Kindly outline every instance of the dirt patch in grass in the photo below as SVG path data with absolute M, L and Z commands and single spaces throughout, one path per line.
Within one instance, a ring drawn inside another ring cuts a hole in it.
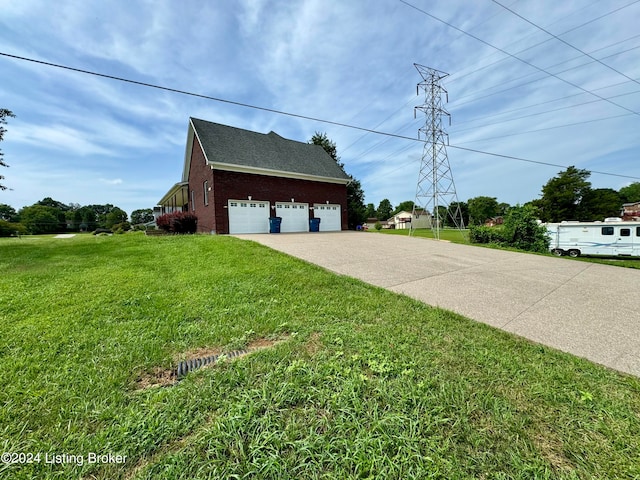
M 174 359 L 173 364 L 177 366 L 180 362 L 216 356 L 226 353 L 232 354 L 231 359 L 239 358 L 260 350 L 271 347 L 288 339 L 288 336 L 275 338 L 262 338 L 254 340 L 248 343 L 245 349 L 232 352 L 227 352 L 220 347 L 203 347 L 191 350 L 180 354 L 179 359 Z M 151 372 L 144 372 L 140 374 L 136 380 L 136 390 L 142 390 L 150 388 L 171 386 L 177 383 L 179 380 L 176 373 L 176 366 L 168 369 L 159 367 L 154 368 Z M 205 368 L 213 365 L 217 362 L 213 362 L 207 365 L 203 365 L 201 368 Z
M 554 470 L 559 471 L 569 471 L 575 468 L 573 464 L 563 453 L 563 448 L 562 441 L 549 432 L 542 433 L 533 438 L 533 443 L 540 451 L 542 455 L 549 463 Z
M 323 348 L 322 343 L 320 339 L 321 335 L 319 332 L 314 332 L 309 336 L 309 340 L 305 343 L 304 348 L 307 353 L 311 356 L 315 355 L 319 350 Z

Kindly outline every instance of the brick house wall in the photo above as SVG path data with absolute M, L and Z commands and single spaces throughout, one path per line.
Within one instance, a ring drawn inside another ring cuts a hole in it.
M 251 196 L 254 201 L 269 201 L 272 208 L 276 202 L 291 202 L 292 197 L 296 202 L 308 203 L 310 207 L 315 203 L 341 204 L 342 230 L 348 229 L 347 216 L 347 190 L 345 185 L 304 180 L 211 169 L 206 163 L 204 155 L 198 141 L 194 140 L 189 172 L 189 210 L 198 216 L 198 232 L 224 234 L 229 233 L 228 199 L 244 200 Z M 205 180 L 212 189 L 205 194 Z M 313 210 L 309 210 L 309 218 L 313 218 Z M 205 197 L 208 197 L 208 205 L 205 205 Z M 275 215 L 273 208 L 269 214 Z

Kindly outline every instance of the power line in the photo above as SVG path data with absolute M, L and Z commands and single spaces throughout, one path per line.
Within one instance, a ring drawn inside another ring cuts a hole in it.
M 595 96 L 600 99 L 625 110 L 636 115 L 640 115 L 640 113 L 618 104 L 596 94 L 574 83 L 560 77 L 552 73 L 500 48 L 472 34 L 461 29 L 450 23 L 445 21 L 410 3 L 405 0 L 399 0 L 399 1 L 439 22 L 444 24 L 455 30 L 463 33 L 480 42 L 505 54 L 506 55 L 559 80 L 573 87 Z
M 496 0 L 491 0 L 496 4 L 526 22 L 551 36 L 557 40 L 568 46 L 573 49 L 590 58 L 601 65 L 626 78 L 640 85 L 640 82 L 635 79 L 616 69 L 606 64 L 605 63 L 580 49 L 540 26 L 524 17 L 508 7 L 502 4 Z
M 424 143 L 424 141 L 413 137 L 375 130 L 339 122 L 302 115 L 230 100 L 158 85 L 124 78 L 116 76 L 63 65 L 0 52 L 0 56 L 6 57 L 47 66 L 127 83 L 209 100 L 277 114 L 307 120 L 338 126 L 342 127 L 410 141 Z M 481 154 L 531 163 L 554 166 L 564 168 L 569 168 L 565 166 L 500 154 L 449 145 L 450 148 L 455 148 Z M 604 172 L 594 172 L 592 173 L 626 178 L 640 180 L 640 177 Z

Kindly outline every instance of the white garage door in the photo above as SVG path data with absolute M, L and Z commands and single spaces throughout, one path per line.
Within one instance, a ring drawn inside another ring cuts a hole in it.
M 256 233 L 269 233 L 269 202 L 244 200 L 228 200 L 229 230 L 229 234 Z
M 319 227 L 319 231 L 340 231 L 342 226 L 341 217 L 341 208 L 339 204 L 314 204 L 314 217 L 321 219 Z
M 276 203 L 276 216 L 277 216 L 282 218 L 281 227 L 281 233 L 292 232 L 305 232 L 309 230 L 309 207 L 307 203 Z

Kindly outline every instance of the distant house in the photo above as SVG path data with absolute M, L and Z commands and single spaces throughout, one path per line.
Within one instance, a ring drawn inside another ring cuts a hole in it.
M 431 215 L 422 209 L 416 209 L 414 213 L 406 211 L 400 211 L 388 220 L 389 228 L 402 229 L 407 229 L 411 228 L 415 229 L 424 228 L 431 228 L 432 226 Z
M 485 219 L 484 225 L 490 227 L 491 227 L 504 224 L 504 217 L 500 216 L 496 216 L 498 217 L 492 217 L 486 220 Z
M 366 229 L 375 229 L 376 224 L 380 224 L 383 229 L 387 229 L 390 228 L 389 223 L 389 222 L 385 220 L 381 221 L 378 219 L 374 217 L 367 219 L 364 225 L 365 230 Z
M 309 231 L 309 219 L 320 219 L 320 231 L 335 231 L 347 228 L 347 184 L 352 180 L 321 146 L 286 139 L 273 132 L 264 134 L 193 118 L 189 118 L 182 178 L 160 200 L 154 212 L 155 216 L 176 211 L 190 211 L 198 217 L 198 231 L 217 234 L 269 233 L 269 217 L 282 217 L 280 229 L 283 233 Z
M 628 203 L 623 204 L 622 208 L 622 212 L 621 217 L 622 215 L 623 220 L 633 220 L 637 221 L 640 220 L 640 202 L 634 202 Z

